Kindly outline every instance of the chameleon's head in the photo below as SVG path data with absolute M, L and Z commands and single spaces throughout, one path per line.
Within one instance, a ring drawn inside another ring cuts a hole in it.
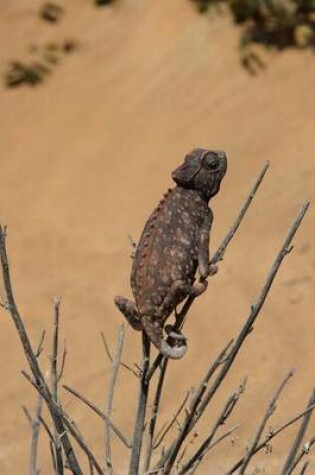
M 185 158 L 183 164 L 181 165 L 173 171 L 172 176 L 173 180 L 180 186 L 190 189 L 198 190 L 205 198 L 209 199 L 219 192 L 221 181 L 225 174 L 227 169 L 227 159 L 225 153 L 222 151 L 212 151 L 200 148 L 196 148 L 189 153 Z

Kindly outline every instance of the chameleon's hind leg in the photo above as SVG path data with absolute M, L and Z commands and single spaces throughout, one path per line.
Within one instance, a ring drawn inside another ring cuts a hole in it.
M 159 314 L 164 317 L 168 317 L 178 304 L 183 300 L 189 295 L 191 294 L 193 287 L 187 284 L 180 280 L 173 281 L 173 283 L 169 292 L 165 298 L 163 302 L 159 308 Z M 173 325 L 166 325 L 165 330 L 167 334 L 177 341 L 185 342 L 186 340 L 185 336 L 181 332 L 173 330 Z
M 116 296 L 114 300 L 115 305 L 119 309 L 133 329 L 139 331 L 143 329 L 140 318 L 139 317 L 138 311 L 134 302 L 126 298 L 120 296 Z

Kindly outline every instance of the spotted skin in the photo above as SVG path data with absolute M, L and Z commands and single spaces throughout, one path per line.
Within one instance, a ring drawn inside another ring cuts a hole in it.
M 215 271 L 209 264 L 209 237 L 214 215 L 208 205 L 209 199 L 219 191 L 221 181 L 226 171 L 227 163 L 224 152 L 214 152 L 202 149 L 196 149 L 186 156 L 184 163 L 173 172 L 172 177 L 177 184 L 175 188 L 168 190 L 146 223 L 134 256 L 131 277 L 131 285 L 135 302 L 119 296 L 115 298 L 115 303 L 135 330 L 144 330 L 151 341 L 164 356 L 176 359 L 180 358 L 186 353 L 186 339 L 181 335 L 177 335 L 175 346 L 171 347 L 163 337 L 163 329 L 166 320 L 178 305 L 187 297 L 200 295 L 207 287 L 207 277 Z M 196 280 L 197 269 L 200 277 Z

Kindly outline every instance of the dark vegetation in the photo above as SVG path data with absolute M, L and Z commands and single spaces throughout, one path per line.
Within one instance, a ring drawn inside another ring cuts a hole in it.
M 242 54 L 242 64 L 252 72 L 255 72 L 255 66 L 263 68 L 263 64 L 259 57 L 250 50 L 250 46 L 254 44 L 260 44 L 267 48 L 273 48 L 279 50 L 291 47 L 302 48 L 315 48 L 315 0 L 191 0 L 196 4 L 199 11 L 204 13 L 211 9 L 216 11 L 225 12 L 229 11 L 232 16 L 235 23 L 241 27 L 240 40 L 240 46 Z M 251 68 L 251 62 L 256 63 Z
M 282 50 L 289 47 L 304 48 L 315 48 L 315 0 L 190 0 L 195 3 L 199 11 L 203 13 L 212 10 L 224 13 L 230 12 L 235 22 L 241 29 L 240 37 L 241 63 L 250 73 L 255 74 L 261 69 L 265 67 L 265 63 L 259 53 L 251 48 L 254 44 L 262 45 L 267 48 Z M 23 85 L 35 86 L 41 84 L 52 70 L 51 66 L 56 65 L 59 61 L 57 54 L 45 55 L 40 60 L 32 61 L 14 60 L 10 62 L 4 75 L 4 82 L 7 87 L 15 87 Z M 66 13 L 65 9 L 56 2 L 45 2 L 37 13 L 42 20 L 52 24 L 59 23 Z M 94 0 L 94 6 L 105 6 L 116 2 L 118 0 Z M 70 52 L 75 49 L 76 41 L 70 41 L 70 48 L 63 48 L 63 52 Z

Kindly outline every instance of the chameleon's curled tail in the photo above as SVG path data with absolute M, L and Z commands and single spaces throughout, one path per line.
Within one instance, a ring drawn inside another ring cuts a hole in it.
M 164 339 L 163 334 L 163 327 L 161 322 L 150 317 L 143 316 L 141 319 L 144 330 L 148 336 L 150 340 L 156 347 L 162 355 L 172 359 L 178 359 L 182 358 L 185 354 L 187 349 L 187 345 L 186 341 L 184 337 L 180 340 L 180 346 L 172 346 Z

